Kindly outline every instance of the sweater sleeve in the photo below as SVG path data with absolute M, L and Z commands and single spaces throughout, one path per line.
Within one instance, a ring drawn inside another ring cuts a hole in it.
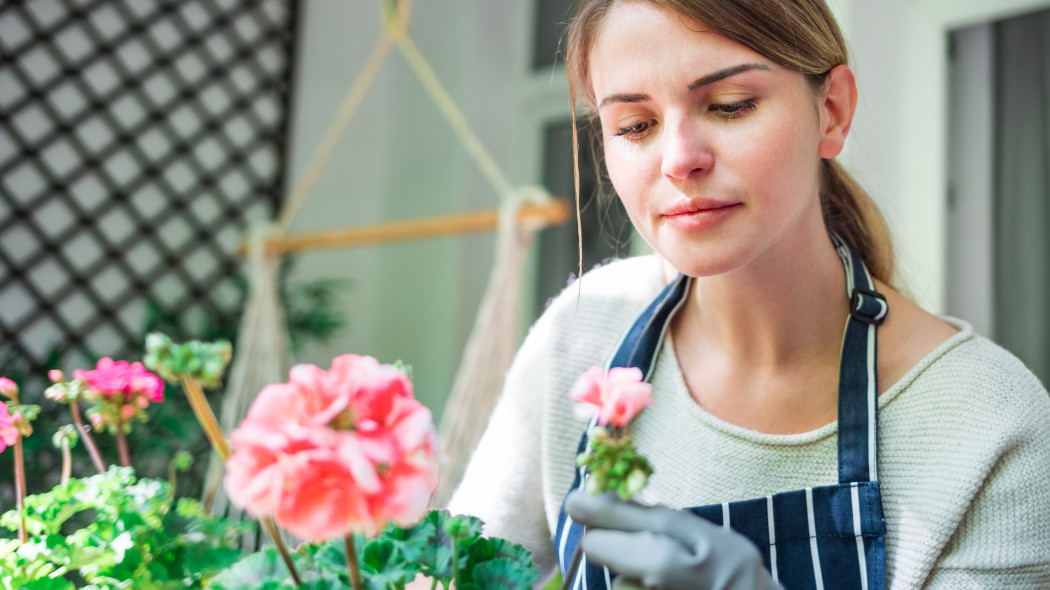
M 464 476 L 449 505 L 451 513 L 474 515 L 485 522 L 484 533 L 488 536 L 498 536 L 522 545 L 531 552 L 535 563 L 540 567 L 542 580 L 548 578 L 556 567 L 549 528 L 545 519 L 541 480 L 541 456 L 540 443 L 543 401 L 549 367 L 549 338 L 554 314 L 549 310 L 531 329 L 506 376 L 503 391 L 478 446 L 472 455 Z
M 1001 373 L 1002 395 L 995 396 L 996 407 L 982 408 L 979 401 L 974 409 L 987 416 L 994 416 L 985 432 L 1001 432 L 980 462 L 990 465 L 983 479 L 972 483 L 976 488 L 964 515 L 933 569 L 925 587 L 931 589 L 1009 588 L 1020 589 L 1050 588 L 1050 468 L 1050 437 L 1046 434 L 1050 421 L 1050 397 L 1037 379 L 1018 363 L 1015 371 Z

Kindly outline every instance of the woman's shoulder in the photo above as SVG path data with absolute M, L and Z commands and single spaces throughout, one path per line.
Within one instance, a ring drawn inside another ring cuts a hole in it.
M 977 405 L 996 404 L 1008 401 L 1027 401 L 1046 406 L 1050 411 L 1050 396 L 1042 383 L 1014 354 L 989 339 L 974 332 L 971 325 L 957 318 L 945 317 L 944 321 L 955 328 L 957 332 L 921 360 L 912 371 L 916 382 L 922 386 L 952 389 L 966 404 Z
M 518 354 L 516 365 L 544 368 L 527 370 L 533 376 L 542 372 L 559 390 L 567 388 L 562 381 L 574 379 L 588 367 L 602 363 L 624 332 L 663 287 L 661 260 L 654 256 L 642 256 L 607 262 L 585 273 L 582 278 L 569 283 L 562 292 L 550 300 L 540 318 L 533 324 Z
M 579 304 L 600 304 L 607 301 L 650 301 L 664 286 L 662 259 L 656 255 L 650 254 L 626 258 L 608 259 L 588 270 L 581 277 L 570 281 L 563 290 L 549 301 L 549 305 L 568 302 L 575 306 L 579 297 Z
M 899 574 L 892 587 L 917 587 L 929 575 L 950 577 L 953 571 L 970 571 L 993 577 L 1011 569 L 1029 568 L 1036 547 L 1050 539 L 1042 509 L 1050 499 L 1050 479 L 1044 466 L 1050 461 L 1050 396 L 1039 380 L 1016 356 L 988 339 L 974 333 L 971 325 L 953 318 L 943 318 L 959 331 L 931 352 L 880 398 L 879 429 L 879 470 L 887 523 L 892 523 L 888 557 L 891 570 L 904 561 L 917 564 L 920 555 L 926 566 L 908 570 L 910 577 Z M 999 565 L 988 558 L 992 551 L 1003 555 Z
M 1050 461 L 1050 436 L 1045 428 L 1050 422 L 1050 396 L 1041 382 L 1015 355 L 988 339 L 974 333 L 971 325 L 953 318 L 944 318 L 959 331 L 925 357 L 880 398 L 880 435 L 885 437 L 888 463 L 899 463 L 898 467 L 916 476 L 943 470 L 954 483 L 942 482 L 946 489 L 961 486 L 976 489 L 995 467 L 1011 457 L 1024 456 L 1024 460 L 1010 462 L 1015 465 Z M 1010 471 L 1022 480 L 1031 474 L 1022 469 Z M 965 495 L 965 489 L 958 488 L 959 494 Z
M 971 325 L 957 318 L 946 317 L 942 320 L 957 331 L 920 360 L 885 393 L 884 405 L 900 395 L 924 398 L 924 404 L 932 409 L 951 408 L 973 415 L 983 415 L 987 420 L 999 415 L 1008 423 L 1022 414 L 1033 412 L 1050 420 L 1050 396 L 1042 383 L 1015 355 L 987 338 L 975 333 Z
M 653 254 L 628 258 L 608 260 L 588 271 L 581 277 L 572 281 L 557 295 L 549 300 L 541 320 L 560 322 L 567 328 L 577 329 L 627 322 L 634 319 L 664 287 L 662 260 Z

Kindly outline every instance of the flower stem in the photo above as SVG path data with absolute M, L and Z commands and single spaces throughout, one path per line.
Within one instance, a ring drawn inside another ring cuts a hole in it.
M 68 438 L 64 438 L 62 441 L 61 451 L 62 457 L 62 465 L 60 485 L 64 485 L 67 484 L 71 474 L 71 462 L 72 464 L 70 447 Z
M 83 442 L 94 465 L 99 473 L 103 473 L 107 470 L 107 466 L 102 458 L 97 446 L 94 440 L 82 419 L 79 409 L 78 402 L 74 399 L 69 404 L 74 423 L 80 437 Z
M 19 537 L 20 543 L 25 544 L 28 539 L 24 514 L 21 514 L 24 504 L 24 499 L 26 495 L 26 484 L 22 440 L 22 435 L 18 434 L 14 443 L 14 461 L 16 504 L 16 508 L 20 514 Z
M 197 380 L 191 377 L 181 376 L 180 381 L 196 417 L 213 448 L 225 462 L 233 452 Z
M 298 587 L 302 583 L 291 557 L 282 539 L 275 523 L 270 516 L 260 518 L 260 521 L 270 535 L 276 546 L 285 564 L 294 583 Z
M 128 448 L 127 437 L 124 428 L 124 421 L 122 420 L 116 424 L 116 436 L 119 458 L 121 465 L 126 467 L 131 465 L 129 449 Z
M 197 420 L 214 450 L 224 462 L 232 455 L 232 450 L 208 402 L 198 381 L 192 377 L 180 376 L 180 383 L 185 393 Z M 302 585 L 293 561 L 272 517 L 260 517 L 260 522 L 269 534 L 280 554 L 296 586 Z
M 197 420 L 214 450 L 224 462 L 232 455 L 232 450 L 208 402 L 198 381 L 192 377 L 180 376 L 180 383 L 185 393 Z M 296 586 L 301 585 L 301 581 L 297 572 L 293 561 L 272 517 L 266 516 L 259 520 L 268 533 L 275 544 Z
M 562 590 L 567 590 L 572 588 L 582 557 L 582 537 L 581 542 L 577 544 L 569 567 L 565 571 L 562 587 Z
M 345 545 L 352 586 L 354 590 L 363 590 L 363 586 L 360 574 L 360 569 L 357 557 L 356 549 L 352 533 L 345 536 Z
M 459 546 L 459 538 L 452 538 L 452 560 L 453 574 L 452 578 L 453 586 L 458 589 L 460 586 L 460 571 L 458 550 Z

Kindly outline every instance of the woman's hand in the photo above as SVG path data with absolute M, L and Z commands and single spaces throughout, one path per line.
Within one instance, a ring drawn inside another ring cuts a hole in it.
M 622 501 L 612 492 L 593 497 L 581 489 L 569 494 L 566 504 L 568 513 L 574 521 L 588 527 L 582 542 L 584 552 L 590 561 L 608 567 L 619 575 L 614 582 L 614 590 L 625 590 L 633 588 L 657 588 L 669 590 L 771 590 L 780 588 L 764 568 L 760 553 L 746 538 L 709 522 L 688 511 L 672 509 L 660 506 L 650 507 Z

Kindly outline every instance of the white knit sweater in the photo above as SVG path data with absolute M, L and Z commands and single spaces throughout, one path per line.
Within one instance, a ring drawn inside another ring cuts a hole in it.
M 1050 588 L 1050 397 L 1038 380 L 1010 353 L 974 333 L 967 323 L 951 320 L 961 331 L 928 355 L 879 398 L 879 477 L 887 526 L 887 576 L 889 588 Z M 659 260 L 650 256 L 615 262 L 585 274 L 580 295 L 575 284 L 554 300 L 531 330 L 507 376 L 504 392 L 450 508 L 453 512 L 473 514 L 486 521 L 486 533 L 524 544 L 547 575 L 555 569 L 551 538 L 563 497 L 572 483 L 575 453 L 585 424 L 574 418 L 567 392 L 576 378 L 590 366 L 602 364 L 624 331 L 663 287 Z M 668 338 L 651 377 L 655 401 L 632 425 L 632 434 L 656 470 L 638 500 L 675 507 L 696 506 L 754 498 L 788 490 L 837 483 L 837 422 L 803 434 L 769 435 L 734 426 L 704 411 L 690 397 Z

